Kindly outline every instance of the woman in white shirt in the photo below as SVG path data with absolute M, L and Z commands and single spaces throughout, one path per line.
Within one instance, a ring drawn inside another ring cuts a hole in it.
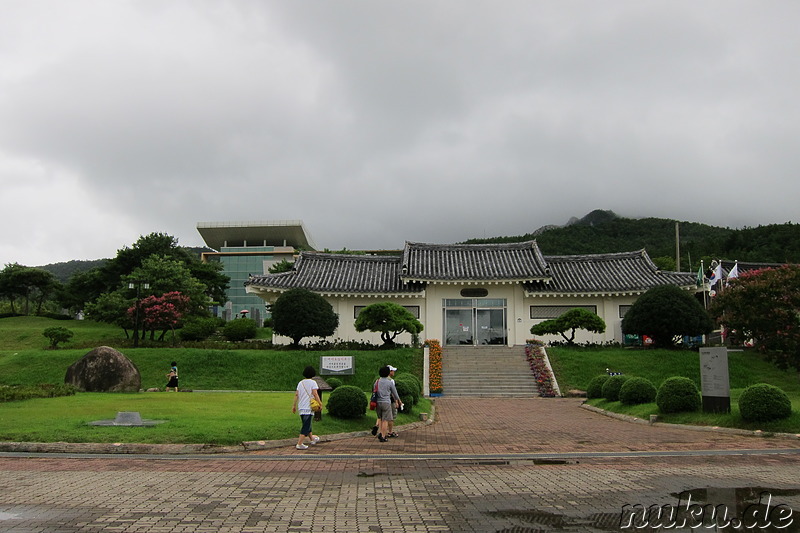
M 310 401 L 312 397 L 321 403 L 318 390 L 318 384 L 312 378 L 316 376 L 316 370 L 311 366 L 307 366 L 303 372 L 304 379 L 299 382 L 296 389 L 292 410 L 292 413 L 299 412 L 301 420 L 301 428 L 298 440 L 295 448 L 299 450 L 304 450 L 309 447 L 304 442 L 306 437 L 310 439 L 310 444 L 315 444 L 319 442 L 320 438 L 312 433 L 312 426 L 313 412 L 310 405 Z

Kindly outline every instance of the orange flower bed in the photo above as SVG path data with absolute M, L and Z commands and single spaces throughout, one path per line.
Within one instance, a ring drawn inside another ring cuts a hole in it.
M 439 340 L 425 340 L 425 346 L 429 348 L 429 365 L 430 393 L 442 393 L 443 389 L 442 382 L 442 348 Z

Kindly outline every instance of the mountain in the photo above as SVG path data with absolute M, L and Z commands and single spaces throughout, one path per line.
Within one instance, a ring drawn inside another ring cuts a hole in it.
M 102 266 L 108 259 L 99 259 L 97 260 L 74 260 L 50 264 L 38 267 L 36 267 L 50 272 L 62 283 L 66 283 L 74 273 L 86 271 Z
M 74 273 L 86 271 L 102 266 L 109 259 L 99 259 L 95 260 L 73 260 L 65 262 L 54 263 L 37 267 L 50 272 L 62 283 L 66 283 Z M 202 252 L 213 251 L 207 247 L 183 247 L 188 251 L 199 258 Z
M 517 242 L 535 239 L 545 255 L 563 255 L 609 253 L 646 249 L 651 258 L 666 258 L 674 261 L 675 253 L 676 221 L 679 228 L 681 260 L 681 270 L 696 270 L 702 258 L 707 266 L 711 259 L 720 259 L 770 263 L 800 262 L 800 225 L 791 223 L 760 226 L 753 228 L 734 229 L 718 227 L 700 223 L 659 218 L 647 218 L 635 219 L 620 217 L 611 211 L 595 210 L 581 218 L 572 218 L 563 226 L 547 225 L 524 235 L 471 239 L 465 243 L 490 243 Z

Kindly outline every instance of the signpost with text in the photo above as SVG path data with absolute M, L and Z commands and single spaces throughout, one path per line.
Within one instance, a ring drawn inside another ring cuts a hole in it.
M 320 375 L 354 375 L 354 365 L 353 356 L 322 356 L 320 359 Z
M 703 411 L 710 413 L 730 413 L 730 391 L 727 348 L 723 347 L 713 347 L 711 348 L 700 348 L 700 359 L 701 381 L 702 403 Z

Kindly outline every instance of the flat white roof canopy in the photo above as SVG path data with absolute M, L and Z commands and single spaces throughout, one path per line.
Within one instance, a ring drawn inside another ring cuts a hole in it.
M 217 251 L 224 247 L 259 246 L 291 246 L 297 249 L 315 250 L 316 246 L 301 220 L 277 220 L 273 221 L 239 222 L 201 222 L 197 223 L 197 229 L 207 246 Z

